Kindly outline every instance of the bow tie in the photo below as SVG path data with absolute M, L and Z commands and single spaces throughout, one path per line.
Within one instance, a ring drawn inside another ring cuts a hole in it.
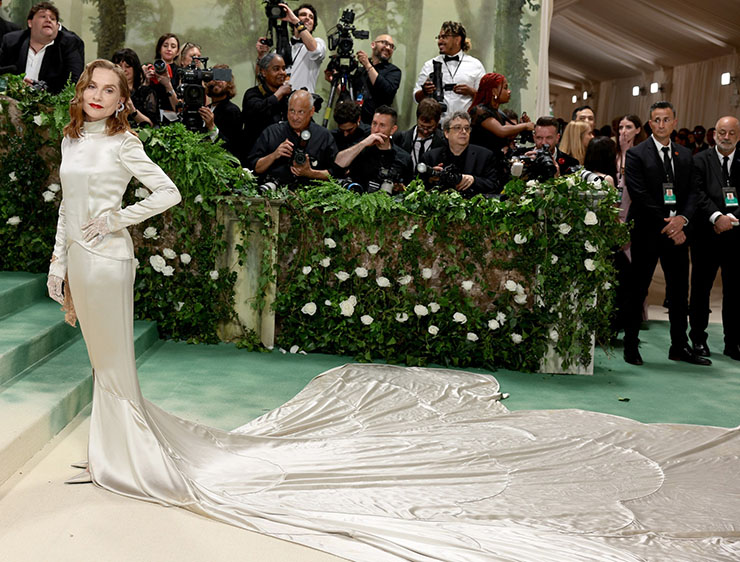
M 292 37 L 290 39 L 292 45 L 294 45 L 302 43 L 302 41 L 300 38 L 296 38 Z
M 444 61 L 444 62 L 455 61 L 459 61 L 459 56 L 457 55 L 452 56 L 446 55 L 445 54 Z

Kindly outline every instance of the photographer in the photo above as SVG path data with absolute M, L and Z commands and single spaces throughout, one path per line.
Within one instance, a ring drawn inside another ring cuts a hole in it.
M 292 91 L 283 58 L 276 53 L 268 53 L 258 61 L 258 85 L 247 90 L 244 95 L 242 106 L 242 120 L 244 124 L 242 147 L 244 155 L 249 154 L 255 142 L 261 133 L 270 125 L 278 123 L 287 119 L 288 99 Z
M 365 192 L 374 192 L 381 189 L 389 193 L 393 192 L 396 184 L 406 185 L 411 179 L 412 175 L 411 157 L 407 152 L 393 144 L 391 138 L 397 129 L 396 121 L 397 117 L 396 111 L 388 106 L 381 106 L 376 109 L 371 126 L 371 133 L 359 143 L 346 149 L 338 154 L 335 161 L 336 165 L 341 168 L 350 168 L 349 175 L 352 180 L 362 186 Z
M 492 151 L 485 148 L 470 144 L 471 124 L 470 115 L 464 111 L 458 111 L 446 120 L 443 127 L 448 143 L 448 147 L 441 147 L 425 152 L 421 159 L 427 170 L 418 170 L 424 179 L 427 188 L 448 189 L 456 189 L 463 197 L 470 198 L 477 194 L 494 194 L 497 183 Z
M 130 95 L 127 105 L 130 112 L 128 116 L 129 124 L 133 127 L 159 124 L 160 114 L 157 94 L 151 86 L 147 85 L 143 69 L 138 56 L 132 49 L 124 48 L 115 52 L 110 61 L 122 68 L 126 77 Z
M 442 110 L 440 104 L 432 98 L 425 98 L 418 104 L 416 112 L 417 121 L 415 126 L 408 130 L 394 135 L 394 143 L 410 153 L 414 167 L 418 164 L 422 155 L 430 149 L 447 146 L 447 142 L 443 133 L 439 126 Z
M 160 36 L 156 44 L 154 64 L 147 64 L 142 67 L 148 81 L 157 94 L 159 109 L 172 112 L 176 111 L 177 100 L 176 89 L 179 83 L 179 78 L 177 74 L 175 61 L 179 53 L 180 43 L 178 36 L 173 33 L 167 33 Z
M 360 142 L 370 134 L 371 128 L 360 121 L 361 109 L 354 101 L 349 100 L 347 101 L 338 103 L 334 112 L 334 119 L 337 124 L 337 129 L 332 130 L 331 133 L 335 140 L 337 147 L 340 152 Z
M 310 93 L 314 93 L 320 67 L 326 55 L 326 45 L 323 39 L 313 37 L 313 32 L 318 22 L 318 15 L 316 9 L 310 4 L 301 4 L 295 12 L 285 2 L 277 5 L 283 8 L 286 14 L 281 20 L 289 23 L 293 29 L 293 36 L 291 40 L 292 65 L 287 69 L 294 91 L 306 87 Z M 268 53 L 271 48 L 266 44 L 265 37 L 261 37 L 257 43 L 258 60 Z
M 239 143 L 242 132 L 242 125 L 241 110 L 230 100 L 236 95 L 236 87 L 233 77 L 229 81 L 214 79 L 206 83 L 206 92 L 212 102 L 207 106 L 202 106 L 199 111 L 207 130 L 212 131 L 217 130 L 218 138 L 223 141 L 225 149 L 235 156 L 239 158 Z M 228 65 L 214 65 L 213 69 L 229 69 Z
M 260 182 L 271 179 L 283 185 L 305 185 L 312 179 L 326 180 L 337 153 L 336 145 L 329 131 L 313 122 L 314 106 L 312 94 L 304 90 L 299 90 L 292 93 L 289 100 L 287 121 L 272 125 L 263 131 L 254 146 L 248 158 L 248 166 L 260 175 Z
M 463 111 L 469 108 L 478 88 L 480 80 L 485 73 L 485 69 L 480 61 L 466 53 L 471 47 L 470 41 L 466 36 L 466 31 L 463 25 L 458 22 L 447 21 L 443 23 L 437 40 L 440 55 L 425 62 L 418 76 L 414 92 L 415 100 L 419 102 L 426 97 L 434 97 L 444 105 L 442 119 L 458 111 Z M 435 63 L 441 72 L 441 76 L 434 75 Z M 434 86 L 436 81 L 441 88 Z
M 535 150 L 528 152 L 525 156 L 536 156 L 536 150 L 541 148 L 545 145 L 549 145 L 549 149 L 558 171 L 555 177 L 573 173 L 579 169 L 580 163 L 570 155 L 563 152 L 556 146 L 560 139 L 560 135 L 558 131 L 558 121 L 551 117 L 539 117 L 535 123 L 534 134 Z

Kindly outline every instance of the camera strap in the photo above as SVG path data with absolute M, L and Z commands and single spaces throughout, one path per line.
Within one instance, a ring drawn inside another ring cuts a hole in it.
M 454 81 L 455 77 L 461 66 L 464 59 L 465 54 L 461 52 L 461 56 L 455 71 L 454 73 L 451 72 L 448 66 L 448 62 L 443 59 L 444 64 L 447 70 L 451 77 L 451 80 L 454 84 Z

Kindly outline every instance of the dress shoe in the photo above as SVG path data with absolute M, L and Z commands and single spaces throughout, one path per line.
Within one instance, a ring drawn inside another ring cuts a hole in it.
M 735 360 L 740 361 L 740 344 L 734 344 L 736 345 L 725 346 L 724 353 L 727 356 Z
M 91 475 L 88 470 L 84 470 L 71 478 L 65 481 L 65 484 L 81 484 L 92 483 Z
M 634 365 L 643 365 L 643 361 L 638 349 L 636 346 L 625 346 L 623 354 L 625 362 Z
M 682 361 L 697 365 L 707 366 L 712 364 L 710 359 L 696 355 L 687 344 L 683 346 L 670 346 L 668 358 L 675 361 Z
M 74 468 L 84 469 L 88 469 L 89 464 L 87 460 L 82 460 L 71 464 L 70 466 Z
M 701 357 L 711 357 L 711 352 L 706 343 L 702 344 L 693 344 L 693 353 Z

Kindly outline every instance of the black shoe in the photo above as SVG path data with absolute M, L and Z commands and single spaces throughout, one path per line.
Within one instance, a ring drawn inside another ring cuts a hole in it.
M 740 361 L 740 344 L 734 344 L 736 345 L 725 346 L 724 353 L 727 356 L 735 360 Z
M 693 353 L 701 357 L 711 357 L 711 352 L 706 343 L 702 344 L 693 344 Z
M 625 345 L 623 353 L 624 359 L 627 363 L 638 366 L 643 365 L 643 361 L 638 349 L 637 346 L 631 346 Z
M 707 366 L 713 363 L 708 359 L 695 354 L 689 346 L 686 344 L 683 346 L 670 346 L 668 358 L 675 361 L 682 361 L 697 365 Z

